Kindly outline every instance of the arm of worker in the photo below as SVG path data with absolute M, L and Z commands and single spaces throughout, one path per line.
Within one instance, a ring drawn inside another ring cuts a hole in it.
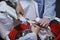
M 40 25 L 45 26 L 47 27 L 51 21 L 55 18 L 56 14 L 55 8 L 56 6 L 55 2 L 56 4 L 56 0 L 45 0 L 44 8 L 44 12 L 42 20 L 40 20 Z

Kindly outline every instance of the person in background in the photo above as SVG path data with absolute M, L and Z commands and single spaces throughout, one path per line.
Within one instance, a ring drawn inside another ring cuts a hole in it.
M 39 22 L 41 23 L 39 24 L 46 27 L 47 26 L 48 26 L 51 21 L 54 20 L 54 19 L 56 15 L 55 6 L 56 8 L 56 0 L 35 0 L 38 4 L 38 9 L 40 18 L 42 18 Z
M 12 15 L 12 13 L 16 14 L 15 9 L 12 7 L 13 5 L 15 5 L 15 3 L 19 5 L 21 4 L 18 4 L 19 3 L 12 0 L 0 0 L 0 35 L 4 40 L 11 40 L 9 39 L 8 35 L 12 29 L 14 28 L 14 25 L 13 25 L 13 19 L 11 15 Z M 19 9 L 19 12 L 21 12 L 22 8 L 20 8 L 20 9 L 19 8 L 16 8 L 16 9 Z M 8 3 L 13 3 L 9 5 Z M 11 13 L 9 14 L 9 13 Z M 11 5 L 12 5 L 12 6 Z M 12 10 L 12 11 L 11 11 Z M 18 12 L 17 12 L 18 13 Z M 11 15 L 10 14 L 11 14 Z
M 19 4 L 19 0 L 16 0 L 16 7 L 17 19 L 19 16 L 17 15 L 22 14 L 22 16 L 24 12 L 22 7 L 20 3 Z
M 55 12 L 56 3 L 55 5 L 56 1 L 57 0 L 33 0 L 38 3 L 38 9 L 39 13 L 38 13 L 40 18 L 42 18 L 37 22 L 40 23 L 41 26 L 44 27 L 48 27 L 51 21 L 54 20 L 54 19 L 56 15 L 56 10 Z
M 48 26 L 51 21 L 54 20 L 54 19 L 56 15 L 55 6 L 56 8 L 56 0 L 33 0 L 36 1 L 38 4 L 38 9 L 39 13 L 38 13 L 40 18 L 42 19 L 39 21 L 40 25 L 45 26 L 45 27 Z M 17 8 L 16 6 L 17 10 L 17 14 L 18 13 L 21 11 L 22 14 L 23 12 L 23 10 L 19 10 L 23 7 L 20 8 L 19 4 L 20 5 L 18 1 L 20 0 L 16 0 L 17 2 L 16 1 L 17 5 Z

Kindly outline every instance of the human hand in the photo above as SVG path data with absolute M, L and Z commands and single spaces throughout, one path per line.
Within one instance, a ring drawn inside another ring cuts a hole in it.
M 32 24 L 31 28 L 32 32 L 36 33 L 37 35 L 40 31 L 40 27 L 34 24 Z
M 41 26 L 45 27 L 49 27 L 48 26 L 51 21 L 49 18 L 42 18 L 39 22 Z
M 24 12 L 22 7 L 20 3 L 18 2 L 16 3 L 17 7 L 16 5 L 16 11 L 18 14 L 20 13 L 24 14 L 22 13 Z
M 17 17 L 19 17 L 19 14 L 22 14 L 22 16 L 24 12 L 22 7 L 20 3 L 17 3 L 16 9 Z

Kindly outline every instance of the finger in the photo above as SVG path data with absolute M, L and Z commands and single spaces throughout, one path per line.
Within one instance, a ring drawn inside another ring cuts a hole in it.
M 47 27 L 48 27 L 48 23 L 47 25 L 44 26 Z
M 36 28 L 39 28 L 39 26 L 35 24 L 32 25 Z
M 36 25 L 35 26 L 36 29 L 40 29 L 40 27 Z
M 46 23 L 45 23 L 41 26 L 45 27 Z
M 40 24 L 42 26 L 44 24 L 44 20 L 42 20 Z
M 21 9 L 16 9 L 17 14 L 23 14 L 25 12 Z
M 23 15 L 22 11 L 21 13 L 20 11 L 19 14 Z
M 35 29 L 33 25 L 31 28 L 31 32 L 32 31 Z
M 44 27 L 47 23 L 48 22 L 44 22 L 42 26 Z
M 35 24 L 32 24 L 31 26 L 32 28 L 36 27 Z
M 20 14 L 17 14 L 17 19 L 21 18 L 20 17 Z
M 32 24 L 31 22 L 31 26 L 34 26 L 36 24 Z
M 50 23 L 46 22 L 43 24 L 43 27 L 47 27 L 49 24 Z

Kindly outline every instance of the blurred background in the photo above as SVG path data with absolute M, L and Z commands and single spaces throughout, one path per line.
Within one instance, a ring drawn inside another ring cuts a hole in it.
M 56 0 L 56 16 L 60 18 L 60 0 Z

